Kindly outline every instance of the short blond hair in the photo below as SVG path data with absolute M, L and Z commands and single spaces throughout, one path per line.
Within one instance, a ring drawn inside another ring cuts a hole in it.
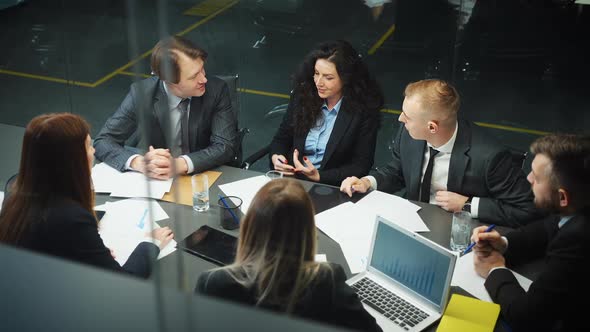
M 455 119 L 457 115 L 460 105 L 460 97 L 457 91 L 452 85 L 445 81 L 437 79 L 427 79 L 409 83 L 406 87 L 404 93 L 404 97 L 417 97 L 426 110 L 437 112 L 440 116 L 441 120 L 448 119 Z

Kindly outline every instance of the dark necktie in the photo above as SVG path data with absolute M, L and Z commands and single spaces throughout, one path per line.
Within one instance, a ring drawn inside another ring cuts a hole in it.
M 188 118 L 189 120 L 188 111 L 188 106 L 191 98 L 185 98 L 179 103 L 178 107 L 181 113 L 180 122 L 181 126 L 180 135 L 180 143 L 181 151 L 183 155 L 190 153 L 189 136 L 189 131 Z
M 421 203 L 422 202 L 428 203 L 430 199 L 430 192 L 432 172 L 433 172 L 434 158 L 439 152 L 431 147 L 429 147 L 429 153 L 430 155 L 426 170 L 421 184 L 420 199 Z

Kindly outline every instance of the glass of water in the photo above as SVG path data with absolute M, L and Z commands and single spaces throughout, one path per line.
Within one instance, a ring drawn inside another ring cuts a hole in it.
M 271 180 L 276 179 L 282 178 L 283 177 L 283 173 L 279 171 L 273 170 L 269 170 L 271 171 L 266 172 L 265 176 L 269 179 Z
M 452 222 L 451 233 L 450 246 L 451 250 L 458 252 L 464 251 L 470 243 L 472 223 L 472 218 L 470 213 L 466 211 L 461 211 L 453 213 Z
M 192 189 L 193 205 L 193 209 L 199 212 L 203 212 L 208 210 L 210 205 L 209 200 L 209 189 L 208 178 L 206 174 L 196 174 L 191 177 Z

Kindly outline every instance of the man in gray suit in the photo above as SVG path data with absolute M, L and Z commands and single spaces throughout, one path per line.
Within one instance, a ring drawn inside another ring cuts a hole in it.
M 161 40 L 154 48 L 151 59 L 151 70 L 156 76 L 132 84 L 130 91 L 116 112 L 110 117 L 94 140 L 95 154 L 98 159 L 121 171 L 131 170 L 141 172 L 152 178 L 167 179 L 176 175 L 203 171 L 231 161 L 236 153 L 237 135 L 237 120 L 232 108 L 228 86 L 223 80 L 215 77 L 207 78 L 204 67 L 207 56 L 206 52 L 188 40 L 178 36 L 173 36 Z M 138 140 L 137 147 L 143 154 L 124 146 L 130 136 Z
M 444 209 L 451 212 L 466 210 L 481 221 L 500 225 L 515 226 L 529 221 L 537 216 L 532 194 L 523 171 L 512 162 L 511 154 L 474 124 L 457 117 L 460 99 L 456 89 L 446 82 L 439 80 L 424 80 L 408 84 L 405 91 L 405 96 L 399 121 L 404 123 L 396 137 L 393 152 L 393 160 L 384 167 L 362 178 L 350 177 L 344 180 L 341 185 L 341 190 L 351 196 L 355 192 L 364 192 L 377 189 L 387 192 L 400 194 L 409 199 L 438 205 Z

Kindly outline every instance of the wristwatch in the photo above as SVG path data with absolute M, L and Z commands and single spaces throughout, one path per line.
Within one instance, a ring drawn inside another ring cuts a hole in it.
M 471 213 L 471 203 L 472 197 L 469 197 L 467 201 L 465 203 L 462 209 L 462 211 L 465 211 Z

